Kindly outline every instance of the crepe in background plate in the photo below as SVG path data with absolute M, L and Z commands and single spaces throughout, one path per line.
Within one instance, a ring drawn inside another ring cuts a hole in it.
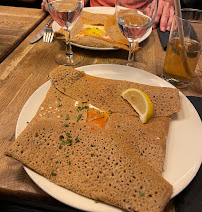
M 74 43 L 79 44 L 84 46 L 102 48 L 121 48 L 127 50 L 128 50 L 129 41 L 128 43 L 128 41 L 121 33 L 116 22 L 115 15 L 100 14 L 83 11 L 82 15 L 81 16 L 71 31 L 71 41 Z M 64 36 L 64 30 L 61 28 L 59 32 L 56 33 L 56 37 L 60 38 Z M 90 31 L 86 31 L 85 29 L 90 27 Z M 97 28 L 98 30 L 95 29 Z

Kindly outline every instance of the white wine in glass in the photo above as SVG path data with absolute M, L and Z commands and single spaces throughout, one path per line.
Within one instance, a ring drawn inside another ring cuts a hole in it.
M 138 42 L 145 34 L 149 28 L 153 26 L 152 25 L 155 19 L 157 12 L 158 4 L 158 0 L 116 0 L 115 11 L 118 24 L 120 30 L 123 35 L 128 39 L 129 43 L 129 47 L 128 64 L 126 65 L 132 66 L 136 66 L 137 61 L 136 63 L 134 60 L 134 53 L 137 46 Z
M 46 0 L 48 6 L 49 12 L 53 19 L 63 28 L 65 32 L 66 52 L 67 53 L 63 54 L 58 53 L 55 58 L 57 63 L 61 65 L 69 65 L 71 66 L 76 65 L 83 61 L 84 57 L 83 55 L 79 54 L 73 53 L 71 45 L 71 41 L 70 37 L 72 28 L 75 24 L 79 18 L 83 9 L 83 4 L 84 6 L 83 0 Z

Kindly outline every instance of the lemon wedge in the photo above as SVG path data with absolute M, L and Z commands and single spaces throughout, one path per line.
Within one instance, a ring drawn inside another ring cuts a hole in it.
M 151 101 L 147 95 L 142 91 L 138 89 L 133 88 L 129 88 L 129 89 L 124 90 L 121 94 L 122 97 L 127 100 L 136 111 L 139 115 L 140 119 L 142 123 L 147 123 L 152 116 L 153 114 L 153 106 Z

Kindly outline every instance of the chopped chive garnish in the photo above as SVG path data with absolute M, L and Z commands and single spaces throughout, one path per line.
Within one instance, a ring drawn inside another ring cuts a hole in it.
M 66 156 L 67 157 L 69 157 L 68 153 Z
M 59 149 L 61 149 L 63 145 L 68 144 L 70 147 L 72 143 L 72 140 L 71 139 L 67 139 L 66 141 L 63 140 L 60 144 Z
M 68 137 L 71 137 L 70 133 L 66 133 L 67 138 Z
M 70 126 L 68 124 L 64 124 L 65 128 L 66 127 Z
M 89 106 L 85 106 L 81 107 L 79 106 L 77 110 L 78 112 L 84 109 L 89 109 Z M 84 102 L 82 103 L 87 103 L 85 102 Z
M 45 130 L 45 128 L 42 129 Z
M 79 106 L 77 111 L 81 111 L 82 109 L 83 108 Z
M 66 91 L 66 89 L 67 88 L 63 87 L 63 90 Z
M 68 143 L 72 143 L 72 139 L 67 139 L 66 141 L 67 145 Z
M 76 143 L 81 141 L 80 140 L 78 137 L 78 135 L 75 140 Z
M 117 125 L 118 128 L 120 128 L 120 125 Z
M 53 170 L 51 173 L 52 176 L 56 176 L 57 175 Z
M 60 107 L 62 106 L 62 103 L 61 103 L 57 106 Z
M 95 156 L 93 155 L 95 154 L 91 154 L 91 157 Z
M 69 165 L 71 165 L 71 162 L 69 160 Z
M 143 156 L 143 153 L 139 154 L 142 156 Z
M 83 114 L 79 114 L 77 120 L 78 123 L 80 119 L 81 119 L 82 115 Z
M 35 137 L 38 137 L 39 133 L 38 135 L 38 131 L 35 135 Z
M 65 120 L 69 120 L 69 115 L 67 113 L 66 118 Z
M 112 111 L 110 109 L 108 113 L 111 114 L 112 114 Z
M 65 143 L 64 139 L 61 143 L 61 145 L 64 145 Z
M 144 196 L 144 194 L 140 191 L 139 190 L 139 195 L 142 196 Z

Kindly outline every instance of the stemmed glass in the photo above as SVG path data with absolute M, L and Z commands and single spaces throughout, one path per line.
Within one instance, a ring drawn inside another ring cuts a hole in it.
M 127 65 L 131 66 L 135 66 L 134 55 L 135 50 L 137 47 L 138 42 L 147 32 L 151 27 L 155 19 L 157 12 L 158 4 L 158 0 L 126 0 L 128 1 L 122 0 L 116 0 L 115 9 L 116 17 L 118 24 L 120 30 L 123 35 L 128 39 L 129 43 L 129 48 L 128 63 Z
M 52 17 L 60 26 L 64 28 L 65 34 L 66 49 L 66 53 L 64 54 L 57 53 L 59 54 L 57 54 L 55 59 L 58 64 L 63 65 L 68 65 L 72 66 L 77 64 L 81 62 L 84 58 L 83 55 L 79 54 L 73 53 L 71 45 L 70 33 L 72 28 L 75 24 L 80 16 L 83 9 L 84 4 L 83 0 L 46 0 L 48 6 L 49 12 Z

